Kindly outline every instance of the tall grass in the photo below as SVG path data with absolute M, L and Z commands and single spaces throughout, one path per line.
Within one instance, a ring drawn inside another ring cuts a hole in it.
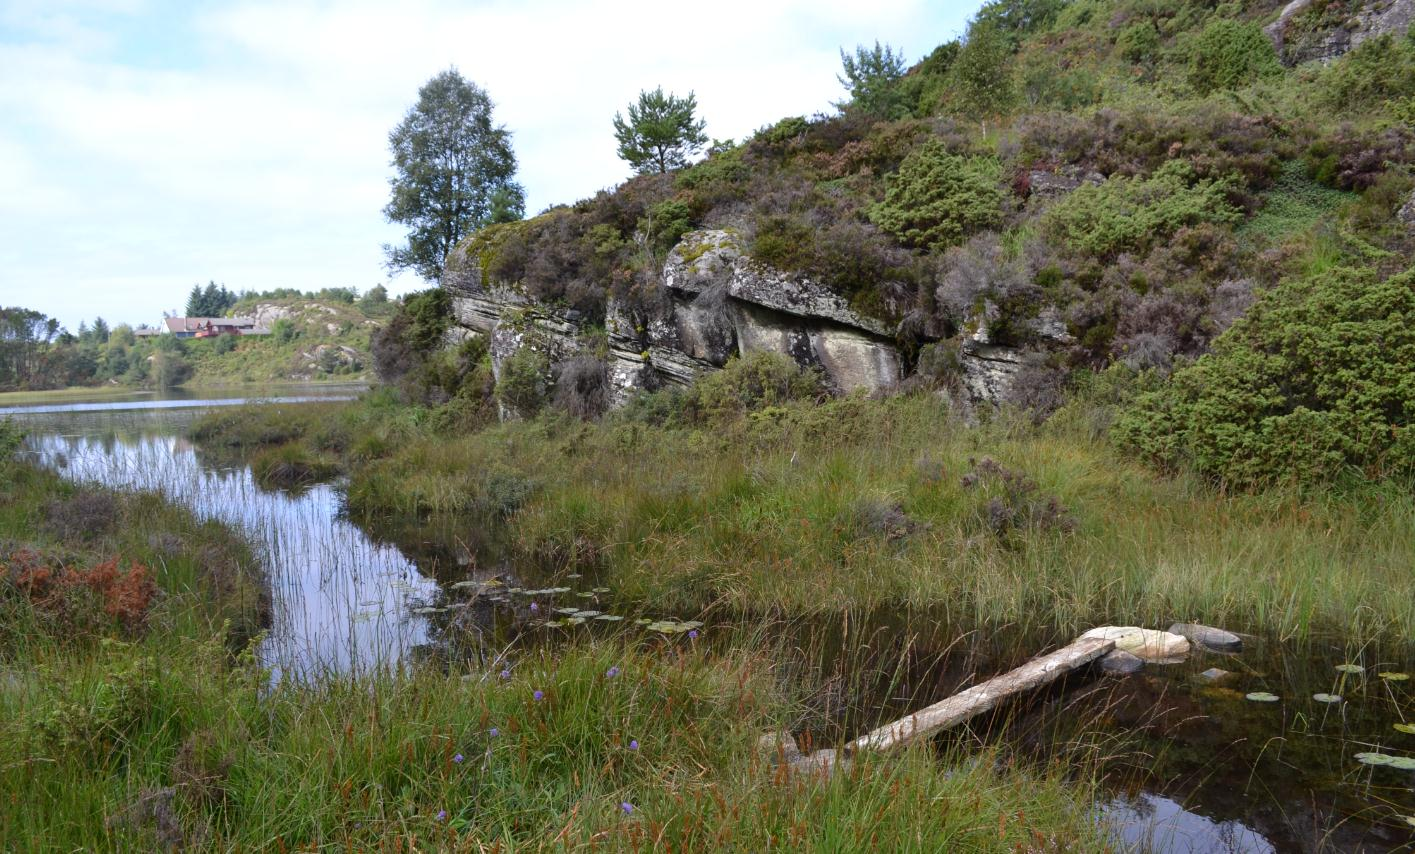
M 1105 442 L 1072 423 L 1039 428 L 1001 418 L 980 427 L 965 427 L 933 396 L 880 401 L 853 398 L 815 406 L 775 407 L 714 431 L 661 428 L 618 419 L 598 425 L 551 421 L 503 425 L 465 436 L 420 436 L 353 471 L 347 498 L 356 513 L 456 511 L 502 504 L 500 494 L 515 486 L 512 524 L 522 554 L 559 564 L 599 564 L 618 591 L 664 606 L 689 608 L 719 603 L 807 612 L 904 605 L 941 608 L 962 622 L 1008 622 L 1076 629 L 1099 622 L 1159 624 L 1194 619 L 1287 637 L 1308 637 L 1329 631 L 1407 642 L 1415 637 L 1415 498 L 1400 485 L 1376 484 L 1305 494 L 1292 490 L 1226 494 L 1194 476 L 1160 476 L 1119 456 Z M 966 486 L 963 477 L 985 456 L 1037 482 L 1036 498 L 1055 497 L 1076 526 L 1014 525 L 997 531 L 988 504 L 1006 498 L 993 485 Z M 906 534 L 870 527 L 869 507 L 896 506 L 910 521 Z
M 582 850 L 836 850 L 874 846 L 889 850 L 1013 850 L 1018 846 L 1097 847 L 1089 784 L 1061 765 L 1003 766 L 1001 753 L 949 752 L 940 764 L 926 749 L 895 761 L 865 759 L 830 780 L 788 775 L 757 749 L 759 735 L 798 722 L 802 713 L 764 639 L 721 647 L 691 641 L 583 640 L 561 648 L 507 653 L 487 669 L 412 664 L 315 682 L 270 681 L 253 654 L 258 641 L 237 637 L 233 621 L 260 609 L 235 586 L 209 583 L 210 551 L 186 552 L 199 535 L 246 559 L 237 540 L 150 495 L 116 496 L 117 513 L 88 536 L 55 522 L 52 506 L 87 491 L 25 465 L 6 465 L 0 512 L 0 539 L 82 559 L 112 551 L 168 568 L 157 575 L 164 591 L 141 632 L 75 635 L 57 631 L 9 574 L 0 574 L 0 667 L 0 838 L 10 850 Z

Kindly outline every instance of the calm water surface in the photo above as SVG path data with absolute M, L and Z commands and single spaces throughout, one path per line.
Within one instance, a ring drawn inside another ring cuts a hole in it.
M 1415 719 L 1411 684 L 1381 680 L 1376 670 L 1415 671 L 1406 651 L 1385 654 L 1335 641 L 1294 647 L 1253 637 L 1241 657 L 1199 653 L 1185 663 L 1125 677 L 1076 677 L 949 736 L 965 743 L 998 742 L 1042 760 L 1060 755 L 1103 755 L 1111 796 L 1099 813 L 1125 850 L 1164 852 L 1415 851 L 1415 829 L 1403 825 L 1400 815 L 1415 815 L 1415 772 L 1366 767 L 1351 759 L 1359 751 L 1415 754 L 1415 737 L 1394 731 L 1393 724 Z M 612 610 L 612 596 L 573 575 L 504 564 L 495 526 L 472 520 L 389 520 L 363 528 L 343 516 L 338 482 L 292 491 L 260 488 L 243 459 L 212 455 L 181 437 L 192 420 L 207 408 L 245 403 L 250 396 L 234 392 L 173 398 L 73 399 L 0 410 L 25 424 L 29 452 L 67 477 L 128 489 L 151 489 L 246 532 L 263 557 L 272 583 L 273 625 L 259 657 L 280 678 L 304 679 L 396 666 L 419 654 L 442 655 L 471 634 L 471 654 L 547 639 L 525 596 L 474 597 L 481 583 L 491 579 L 572 589 L 538 596 L 542 616 L 558 603 Z M 1013 666 L 1058 639 L 998 631 L 961 636 L 928 614 L 879 614 L 850 626 L 808 621 L 782 625 L 783 647 L 801 653 L 786 669 L 822 691 L 815 710 L 796 727 L 801 739 L 824 745 L 920 707 Z M 288 405 L 354 395 L 358 388 L 318 386 L 283 389 L 273 399 Z M 722 615 L 715 635 L 730 644 L 732 623 L 759 627 L 769 615 Z M 1344 681 L 1331 668 L 1350 659 L 1368 665 L 1368 675 Z M 1243 695 L 1263 689 L 1283 697 L 1277 705 L 1248 702 Z M 1347 701 L 1334 707 L 1310 699 L 1317 692 L 1341 693 Z M 1218 685 L 1200 677 L 1211 666 L 1233 672 Z M 629 622 L 582 628 L 621 631 Z

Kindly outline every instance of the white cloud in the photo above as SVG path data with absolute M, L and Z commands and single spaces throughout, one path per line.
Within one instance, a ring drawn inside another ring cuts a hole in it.
M 531 210 L 581 197 L 624 179 L 627 170 L 615 156 L 609 119 L 646 87 L 695 92 L 710 136 L 739 138 L 782 116 L 824 110 L 839 95 L 837 47 L 881 39 L 917 56 L 954 34 L 968 9 L 943 11 L 923 0 L 781 0 L 721 0 L 707 7 L 628 0 L 457 3 L 440 0 L 389 2 L 237 2 L 213 9 L 130 0 L 22 0 L 0 6 L 0 204 L 0 301 L 37 307 L 70 323 L 94 314 L 142 321 L 178 300 L 193 281 L 215 278 L 233 287 L 371 285 L 383 278 L 378 245 L 398 240 L 399 231 L 381 220 L 388 172 L 386 137 L 428 77 L 451 65 L 489 90 L 497 105 L 497 119 L 512 129 Z

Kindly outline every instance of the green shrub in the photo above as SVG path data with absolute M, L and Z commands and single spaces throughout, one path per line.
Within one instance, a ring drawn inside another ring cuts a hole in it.
M 1146 63 L 1152 61 L 1158 54 L 1160 46 L 1159 32 L 1151 21 L 1146 20 L 1130 24 L 1116 36 L 1116 46 L 1121 56 L 1128 61 L 1135 63 Z
M 1371 271 L 1341 269 L 1287 281 L 1263 295 L 1251 310 L 1215 342 L 1215 351 L 1176 373 L 1166 386 L 1139 396 L 1117 421 L 1116 434 L 1122 445 L 1167 468 L 1187 467 L 1237 485 L 1250 486 L 1288 479 L 1317 484 L 1354 465 L 1371 477 L 1415 475 L 1415 271 L 1411 271 L 1380 281 Z
M 1415 41 L 1408 37 L 1399 39 L 1389 34 L 1368 40 L 1326 69 L 1319 82 L 1322 99 L 1333 109 L 1342 112 L 1360 112 L 1415 95 Z
M 498 400 L 511 411 L 523 418 L 532 417 L 544 407 L 548 400 L 550 389 L 548 380 L 550 368 L 548 356 L 537 348 L 524 345 L 502 363 L 495 392 Z
M 1193 167 L 1185 161 L 1169 160 L 1148 177 L 1113 177 L 1103 184 L 1082 186 L 1047 211 L 1043 218 L 1043 228 L 1049 237 L 1076 253 L 1110 258 L 1122 252 L 1143 252 L 1185 226 L 1207 223 L 1232 223 L 1241 219 L 1241 212 L 1229 199 L 1229 195 L 1238 191 L 1240 182 L 1235 178 L 1197 180 Z
M 970 233 L 996 225 L 1001 221 L 1006 192 L 1000 184 L 1001 166 L 995 157 L 952 155 L 940 139 L 931 138 L 908 155 L 897 173 L 885 179 L 885 200 L 869 209 L 869 217 L 877 225 L 910 247 L 938 250 L 958 243 Z
M 1261 78 L 1281 74 L 1282 68 L 1271 42 L 1256 23 L 1219 18 L 1210 22 L 1191 46 L 1189 81 L 1201 93 L 1238 88 Z
M 820 375 L 814 371 L 804 370 L 786 356 L 776 353 L 758 352 L 730 361 L 723 370 L 702 376 L 684 393 L 683 412 L 689 422 L 712 424 L 733 420 L 753 411 L 795 400 L 802 400 L 822 397 L 826 393 Z

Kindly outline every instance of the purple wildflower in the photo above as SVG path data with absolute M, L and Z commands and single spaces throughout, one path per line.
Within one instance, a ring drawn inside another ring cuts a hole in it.
M 511 673 L 509 669 L 503 669 L 500 673 L 500 678 L 504 680 L 510 679 Z
M 639 742 L 635 739 L 631 739 L 631 740 L 628 746 L 629 750 L 633 751 L 637 751 L 639 748 Z
M 699 635 L 698 630 L 694 629 L 689 631 L 688 635 L 689 639 L 696 640 Z
M 488 732 L 489 736 L 493 738 L 499 736 L 499 729 L 496 727 L 491 727 Z
M 436 816 L 436 820 L 440 822 L 446 819 L 447 814 L 445 810 L 440 810 Z
M 458 752 L 452 759 L 453 762 L 459 764 L 464 761 L 464 756 Z
M 615 678 L 621 673 L 621 669 L 617 666 L 611 666 L 606 673 L 606 678 Z
M 535 701 L 539 701 L 543 700 L 544 696 L 543 691 L 539 690 L 535 690 L 533 693 L 533 698 Z
M 626 801 L 627 802 L 621 802 L 620 807 L 626 815 L 632 814 L 635 808 L 632 804 Z
M 535 602 L 531 602 L 529 606 L 529 610 L 533 613 L 539 612 L 539 605 Z

